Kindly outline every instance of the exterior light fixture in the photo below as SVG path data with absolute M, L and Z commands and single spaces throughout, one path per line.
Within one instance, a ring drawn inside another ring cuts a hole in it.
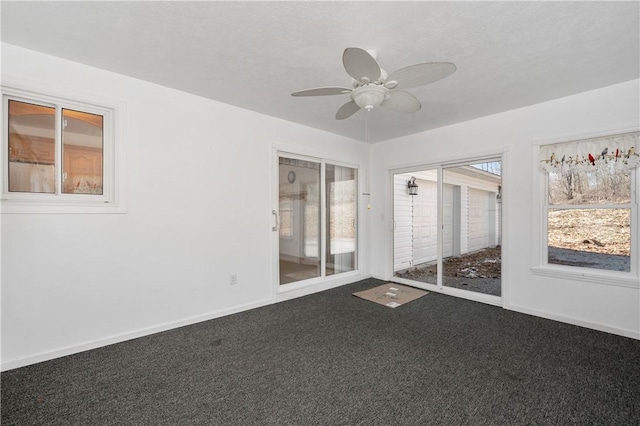
M 416 178 L 412 176 L 409 180 L 407 186 L 408 190 L 408 194 L 413 196 L 414 195 L 418 195 L 418 186 L 415 182 Z

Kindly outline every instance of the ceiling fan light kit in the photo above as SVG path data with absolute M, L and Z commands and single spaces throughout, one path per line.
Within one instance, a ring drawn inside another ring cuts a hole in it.
M 443 62 L 422 63 L 402 68 L 389 75 L 376 62 L 377 55 L 376 51 L 357 48 L 346 48 L 343 54 L 343 65 L 348 74 L 352 77 L 353 89 L 341 87 L 323 87 L 295 92 L 291 96 L 317 96 L 349 94 L 352 100 L 341 106 L 336 114 L 336 119 L 341 120 L 349 117 L 362 109 L 369 111 L 378 106 L 384 107 L 393 111 L 409 113 L 418 111 L 421 107 L 420 102 L 411 94 L 401 89 L 406 89 L 429 84 L 449 76 L 456 71 L 456 67 L 453 63 Z
M 360 108 L 363 108 L 369 111 L 375 107 L 381 105 L 383 101 L 389 98 L 389 89 L 381 85 L 371 84 L 366 84 L 368 85 L 361 86 L 355 89 L 351 93 L 351 97 Z

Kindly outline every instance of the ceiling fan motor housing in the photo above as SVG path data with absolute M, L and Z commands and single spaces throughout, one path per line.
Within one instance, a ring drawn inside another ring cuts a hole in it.
M 365 85 L 354 89 L 351 93 L 351 97 L 359 107 L 368 110 L 380 105 L 383 101 L 389 97 L 389 89 L 381 85 L 371 84 Z

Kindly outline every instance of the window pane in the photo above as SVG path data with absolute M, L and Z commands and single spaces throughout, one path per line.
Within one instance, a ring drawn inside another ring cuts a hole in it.
M 63 130 L 62 134 L 63 152 L 63 193 L 78 194 L 92 194 L 99 195 L 103 194 L 103 116 L 71 110 L 63 109 Z
M 9 158 L 8 169 L 9 173 L 8 182 L 9 192 L 55 193 L 55 108 L 8 100 L 8 140 Z
M 630 272 L 630 242 L 631 238 L 630 227 L 631 213 L 630 209 L 550 209 L 548 213 L 548 263 L 553 264 L 584 267 L 609 270 Z
M 549 204 L 598 204 L 631 203 L 631 170 L 616 170 L 613 163 L 608 164 L 600 164 L 592 170 L 588 171 L 567 170 L 563 173 L 549 173 L 548 184 Z
M 356 203 L 357 183 L 356 179 L 357 169 L 327 164 L 325 170 L 327 192 L 326 196 L 327 200 L 326 219 L 327 223 L 326 266 L 326 275 L 336 274 L 356 270 L 356 260 L 357 208 Z

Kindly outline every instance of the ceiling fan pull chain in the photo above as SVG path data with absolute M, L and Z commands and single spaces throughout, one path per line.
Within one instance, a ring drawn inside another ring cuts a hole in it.
M 372 111 L 370 109 L 366 109 L 365 122 L 365 141 L 368 145 L 369 141 L 369 128 L 368 124 L 370 111 Z

